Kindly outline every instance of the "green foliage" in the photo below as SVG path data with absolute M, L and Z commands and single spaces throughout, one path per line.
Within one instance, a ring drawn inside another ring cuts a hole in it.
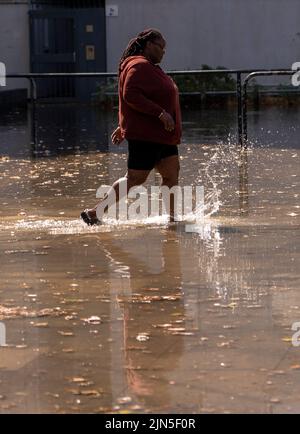
M 180 92 L 196 92 L 219 91 L 236 91 L 236 80 L 229 74 L 225 73 L 221 73 L 215 74 L 211 73 L 198 75 L 194 74 L 188 74 L 187 70 L 187 75 L 179 76 L 175 76 L 174 79 L 178 87 Z M 225 70 L 226 68 L 218 65 L 215 69 L 206 64 L 202 64 L 201 70 L 213 70 L 211 69 Z
M 102 81 L 97 82 L 96 92 L 93 95 L 93 100 L 98 103 L 103 104 L 107 103 L 111 98 L 112 98 L 113 94 L 117 94 L 118 90 L 118 78 L 116 77 L 107 77 L 109 78 L 104 78 L 100 80 Z
M 178 87 L 180 92 L 199 92 L 201 93 L 209 91 L 236 91 L 236 81 L 230 74 L 224 73 L 220 73 L 216 74 L 210 73 L 198 75 L 190 73 L 187 70 L 186 75 L 178 76 L 174 76 L 174 80 Z M 110 78 L 103 78 L 98 82 L 96 91 L 93 95 L 94 102 L 104 105 L 111 102 L 118 93 L 118 81 L 117 77 L 112 77 Z M 218 66 L 214 69 L 208 65 L 204 64 L 201 67 L 202 70 L 213 70 L 211 69 L 225 70 L 226 68 L 222 66 Z

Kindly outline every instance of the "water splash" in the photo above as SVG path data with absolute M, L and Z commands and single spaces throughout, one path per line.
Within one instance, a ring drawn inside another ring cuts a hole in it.
M 236 143 L 236 140 L 229 135 L 226 142 L 219 142 L 215 147 L 204 145 L 201 146 L 201 152 L 208 156 L 207 160 L 204 166 L 198 166 L 203 168 L 200 174 L 200 167 L 198 173 L 194 178 L 194 184 L 198 186 L 202 184 L 201 177 L 205 181 L 204 204 L 199 205 L 191 212 L 178 219 L 179 222 L 196 223 L 199 225 L 199 233 L 206 233 L 206 228 L 212 217 L 217 215 L 222 208 L 223 202 L 222 196 L 226 190 L 227 185 L 226 180 L 232 176 L 232 169 L 238 169 L 240 162 L 240 150 Z M 164 227 L 169 224 L 167 215 L 158 215 L 156 216 L 144 217 L 127 220 L 115 219 L 105 216 L 103 220 L 103 224 L 99 226 L 88 227 L 79 219 L 60 219 L 52 218 L 43 220 L 35 216 L 26 219 L 10 221 L 1 225 L 0 230 L 45 231 L 51 234 L 75 234 L 97 232 L 109 232 L 113 230 L 136 227 Z M 194 155 L 188 153 L 188 158 L 194 158 Z

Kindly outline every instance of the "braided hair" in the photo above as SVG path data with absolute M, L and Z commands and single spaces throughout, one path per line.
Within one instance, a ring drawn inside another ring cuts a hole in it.
M 131 56 L 138 55 L 143 53 L 145 48 L 148 41 L 155 41 L 156 39 L 163 38 L 162 34 L 157 30 L 155 29 L 150 28 L 145 30 L 140 33 L 134 38 L 130 40 L 126 48 L 123 53 L 119 63 L 119 74 L 120 76 L 122 64 L 126 58 L 130 57 Z

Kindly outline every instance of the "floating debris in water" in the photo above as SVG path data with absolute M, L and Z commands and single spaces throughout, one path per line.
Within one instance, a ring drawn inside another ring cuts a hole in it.
M 127 404 L 132 402 L 132 398 L 128 396 L 124 396 L 126 397 L 121 397 L 117 399 L 118 404 Z
M 279 398 L 271 398 L 270 401 L 270 403 L 277 404 L 281 402 Z
M 165 324 L 159 324 L 153 325 L 153 327 L 158 328 L 165 328 L 172 327 L 172 324 L 167 323 Z
M 148 333 L 140 333 L 136 336 L 136 340 L 140 341 L 141 342 L 146 341 L 150 339 L 150 337 Z
M 31 318 L 51 316 L 55 317 L 63 315 L 67 314 L 66 313 L 58 307 L 54 308 L 48 308 L 42 309 L 38 311 L 32 311 L 27 309 L 29 308 L 25 307 L 7 307 L 0 305 L 0 320 L 6 319 L 23 317 L 24 318 Z
M 294 365 L 292 365 L 291 364 L 290 369 L 295 370 L 300 370 L 300 365 L 298 364 Z
M 49 326 L 48 322 L 44 322 L 46 323 L 37 323 L 33 324 L 34 327 L 43 328 L 47 328 Z
M 97 316 L 91 316 L 91 317 L 83 319 L 82 320 L 83 322 L 95 325 L 97 325 L 101 323 L 101 318 Z
M 149 295 L 133 294 L 135 295 L 130 296 L 130 302 L 135 303 L 148 303 L 166 301 L 176 301 L 181 299 L 182 298 L 182 294 L 178 293 L 177 294 L 171 295 L 170 296 L 156 295 L 151 296 Z M 124 302 L 128 301 L 128 298 L 119 296 L 117 298 L 118 302 Z
M 100 397 L 102 392 L 98 390 L 85 390 L 69 389 L 68 391 L 72 393 L 74 395 L 79 395 L 95 397 Z
M 56 332 L 62 336 L 66 337 L 70 337 L 74 336 L 74 333 L 69 331 L 57 331 L 59 332 Z
M 69 382 L 80 383 L 86 381 L 86 379 L 82 377 L 74 377 L 68 381 L 71 381 Z

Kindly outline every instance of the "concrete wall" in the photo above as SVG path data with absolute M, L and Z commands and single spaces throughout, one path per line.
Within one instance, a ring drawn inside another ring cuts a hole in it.
M 107 71 L 116 71 L 119 59 L 130 38 L 146 27 L 155 27 L 161 30 L 167 41 L 167 50 L 162 66 L 166 69 L 188 69 L 199 68 L 205 63 L 213 67 L 222 66 L 229 68 L 289 68 L 293 62 L 300 61 L 300 0 L 294 0 L 215 0 L 106 0 L 106 5 L 118 5 L 118 16 L 106 17 L 107 32 Z M 29 37 L 28 2 L 24 0 L 13 2 L 0 0 L 0 62 L 5 62 L 8 73 L 19 72 L 28 72 L 30 68 Z M 26 80 L 8 80 L 6 89 L 28 87 Z
M 28 3 L 29 2 L 24 1 L 14 4 L 9 4 L 9 2 L 0 2 L 0 62 L 5 63 L 7 74 L 12 73 L 25 73 L 30 71 L 30 60 L 29 37 Z M 1 87 L 0 90 L 6 90 L 20 88 L 28 88 L 28 84 L 27 80 L 22 79 L 7 79 L 7 83 L 6 87 Z
M 218 0 L 107 0 L 106 5 L 118 5 L 119 13 L 117 17 L 107 17 L 107 71 L 115 71 L 120 57 L 129 39 L 137 33 L 147 27 L 155 27 L 161 30 L 167 41 L 167 51 L 162 66 L 167 69 L 188 69 L 199 68 L 203 63 L 214 67 L 221 66 L 228 68 L 289 68 L 294 61 L 300 61 L 300 0 Z

